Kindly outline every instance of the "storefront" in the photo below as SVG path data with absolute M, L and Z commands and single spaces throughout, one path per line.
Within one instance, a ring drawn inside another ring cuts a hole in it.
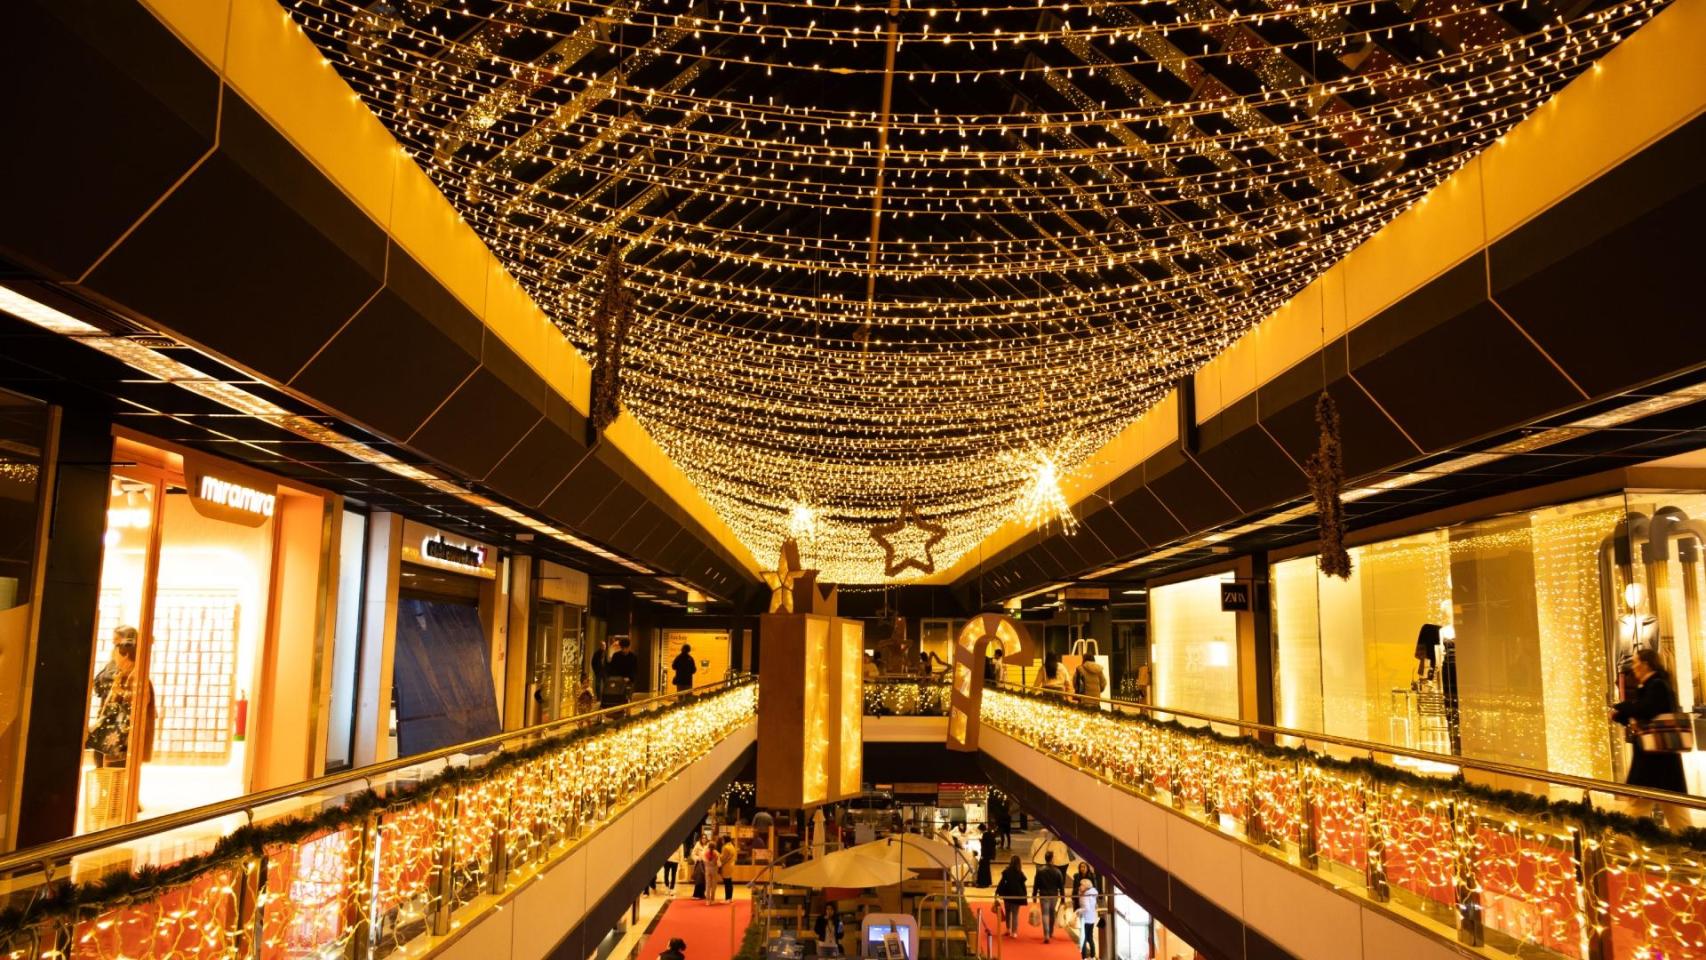
M 530 669 L 527 695 L 531 712 L 527 722 L 540 723 L 574 714 L 580 705 L 590 704 L 592 697 L 588 672 L 589 659 L 586 644 L 586 616 L 589 600 L 589 579 L 586 573 L 549 561 L 537 562 L 531 618 L 533 635 L 529 648 Z
M 508 619 L 508 562 L 492 546 L 405 519 L 401 525 L 392 699 L 396 743 L 393 756 L 409 756 L 499 733 Z
M 1701 620 L 1702 558 L 1706 527 L 1706 494 L 1670 491 L 1632 491 L 1467 519 L 1353 547 L 1353 573 L 1346 581 L 1319 575 L 1314 555 L 1276 557 L 1272 567 L 1276 701 L 1280 725 L 1601 779 L 1620 778 L 1626 769 L 1625 737 L 1607 721 L 1607 709 L 1628 681 L 1623 675 L 1638 647 L 1655 647 L 1671 667 L 1683 710 L 1706 706 L 1706 624 Z M 1697 753 L 1685 757 L 1691 789 L 1700 792 L 1705 766 Z
M 341 499 L 315 488 L 122 430 L 114 443 L 85 734 L 79 832 L 89 832 L 140 817 L 156 816 L 315 775 L 325 763 L 324 651 L 336 605 L 336 537 L 341 521 Z
M 674 662 L 684 650 L 690 649 L 690 656 L 694 663 L 693 686 L 699 687 L 723 681 L 731 670 L 731 638 L 728 630 L 667 628 L 657 631 L 661 648 L 653 662 L 659 664 L 661 686 L 657 688 L 664 691 L 674 691 Z
M 1266 709 L 1262 660 L 1257 654 L 1258 635 L 1265 644 L 1265 624 L 1250 582 L 1254 558 L 1238 557 L 1208 568 L 1150 581 L 1146 587 L 1149 671 L 1139 673 L 1148 680 L 1154 704 L 1216 717 L 1260 720 Z

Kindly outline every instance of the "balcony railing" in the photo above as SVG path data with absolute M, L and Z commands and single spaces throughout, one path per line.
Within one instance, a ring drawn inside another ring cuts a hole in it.
M 1706 804 L 1696 798 L 1527 769 L 1135 704 L 1005 689 L 985 691 L 981 719 L 992 728 L 1121 789 L 1172 809 L 1346 890 L 1472 947 L 1513 956 L 1622 960 L 1706 956 L 1706 831 L 1688 829 L 1676 835 L 1626 811 L 1665 801 L 1695 816 Z
M 121 827 L 0 857 L 0 890 L 8 895 L 0 919 L 0 956 L 13 960 L 72 957 L 185 958 L 383 957 L 426 937 L 446 934 L 623 812 L 637 797 L 701 757 L 755 715 L 756 684 L 745 678 L 694 692 L 664 696 Z
M 950 693 L 945 677 L 932 677 L 905 675 L 890 675 L 866 679 L 864 686 L 865 715 L 870 716 L 948 716 Z

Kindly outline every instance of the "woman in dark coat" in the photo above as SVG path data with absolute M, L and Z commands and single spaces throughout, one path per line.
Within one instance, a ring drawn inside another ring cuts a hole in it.
M 1612 709 L 1612 722 L 1624 725 L 1645 723 L 1662 714 L 1679 712 L 1679 703 L 1668 672 L 1657 651 L 1651 648 L 1641 648 L 1635 652 L 1632 667 L 1637 684 L 1632 694 Z M 1677 753 L 1645 751 L 1636 737 L 1633 746 L 1633 755 L 1627 779 L 1630 785 L 1687 794 L 1682 757 Z M 1687 825 L 1687 817 L 1680 808 L 1660 803 L 1657 808 L 1674 828 Z
M 1020 857 L 1013 855 L 1009 864 L 1003 871 L 996 889 L 996 893 L 1000 900 L 1007 935 L 1018 937 L 1020 913 L 1027 899 L 1027 882 L 1021 866 Z

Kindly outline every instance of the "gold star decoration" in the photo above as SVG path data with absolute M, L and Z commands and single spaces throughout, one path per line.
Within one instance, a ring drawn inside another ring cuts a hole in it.
M 926 575 L 935 572 L 933 549 L 947 533 L 943 525 L 921 519 L 912 503 L 902 507 L 899 518 L 893 523 L 871 528 L 870 535 L 883 548 L 885 555 L 885 576 L 894 577 L 908 569 L 915 569 Z M 928 534 L 922 545 L 924 557 L 921 561 L 907 551 L 897 562 L 895 540 L 911 527 Z
M 797 542 L 792 538 L 787 538 L 781 545 L 776 570 L 762 572 L 761 576 L 772 593 L 768 612 L 794 612 L 794 584 L 804 573 L 799 567 L 800 562 Z

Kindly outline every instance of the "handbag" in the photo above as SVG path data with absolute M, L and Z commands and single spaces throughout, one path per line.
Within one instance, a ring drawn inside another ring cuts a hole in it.
M 1031 926 L 1036 927 L 1041 927 L 1041 914 L 1040 909 L 1037 904 L 1032 904 L 1029 909 L 1027 918 Z
M 1693 721 L 1689 714 L 1678 712 L 1658 714 L 1645 724 L 1633 725 L 1637 743 L 1644 752 L 1661 753 L 1684 753 L 1692 751 L 1694 747 Z

